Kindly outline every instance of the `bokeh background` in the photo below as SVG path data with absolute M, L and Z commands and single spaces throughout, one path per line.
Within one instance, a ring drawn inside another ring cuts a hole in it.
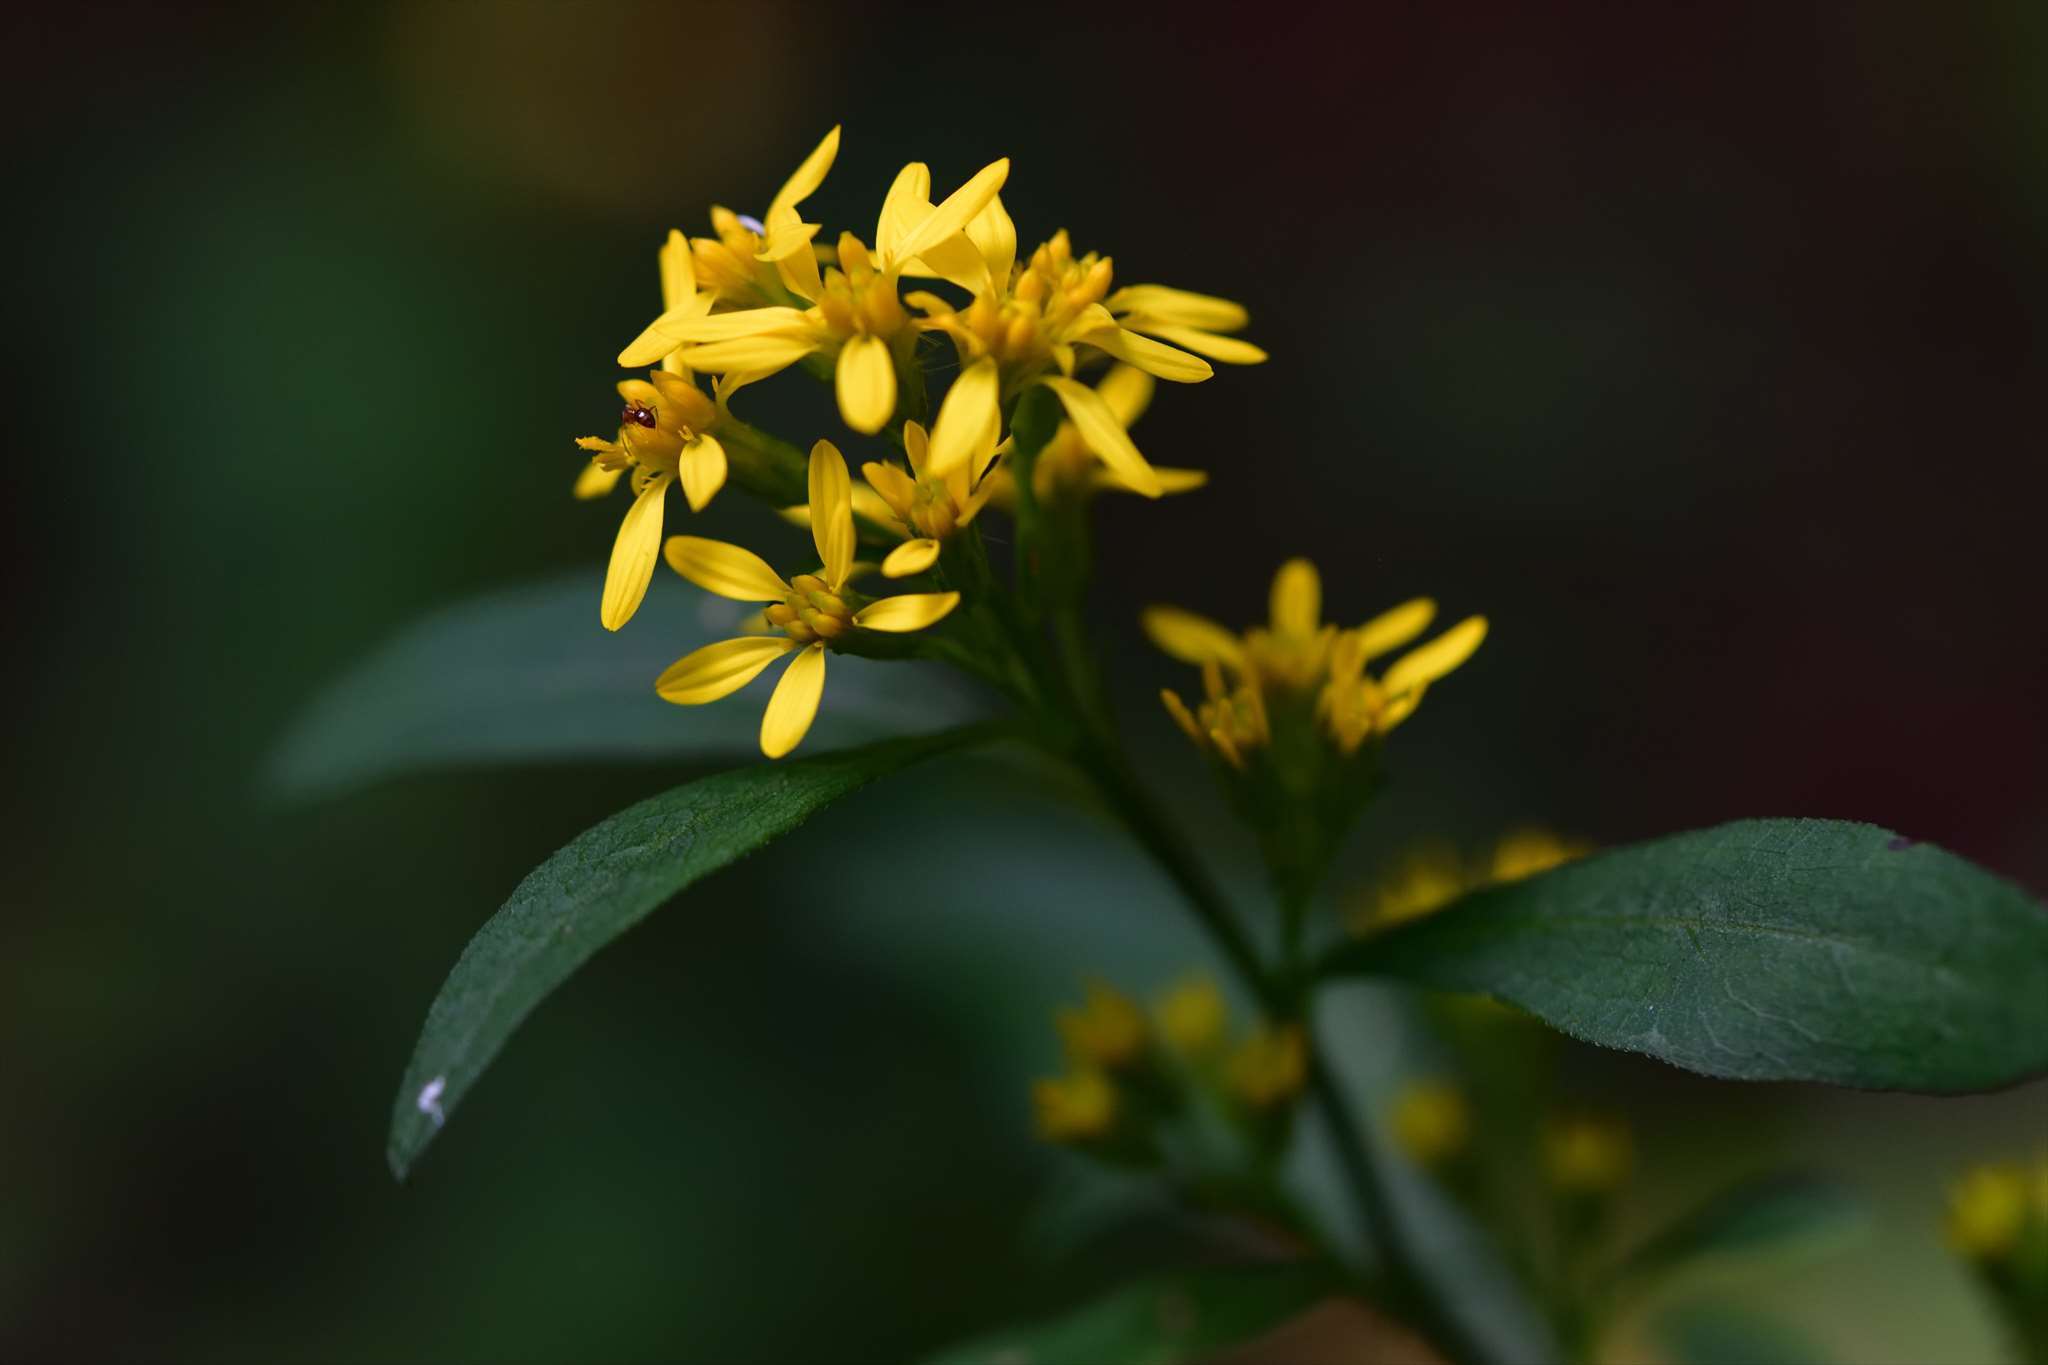
M 595 598 L 619 506 L 571 504 L 572 436 L 609 427 L 614 354 L 655 306 L 653 247 L 716 200 L 756 210 L 828 125 L 846 123 L 845 151 L 814 209 L 863 230 L 898 164 L 925 158 L 943 185 L 1006 153 L 1019 231 L 1112 251 L 1121 273 L 1243 298 L 1274 363 L 1162 396 L 1139 433 L 1154 459 L 1214 470 L 1207 495 L 1103 508 L 1101 628 L 1119 644 L 1129 728 L 1215 848 L 1234 851 L 1219 811 L 1147 693 L 1175 673 L 1135 645 L 1135 609 L 1165 599 L 1248 621 L 1286 555 L 1318 557 L 1334 613 L 1355 618 L 1421 591 L 1496 622 L 1486 649 L 1393 745 L 1398 789 L 1346 876 L 1421 834 L 1477 841 L 1528 818 L 1607 843 L 1752 813 L 1877 820 L 2048 889 L 2048 636 L 2041 605 L 2043 302 L 2048 300 L 2048 11 L 2039 6 L 1347 7 L 1133 13 L 474 1 L 232 10 L 71 5 L 6 18 L 11 438 L 10 890 L 0 928 L 0 1357 L 225 1359 L 897 1358 L 1085 1290 L 1097 1272 L 1044 1255 L 1038 1208 L 1056 1165 L 1028 1141 L 1024 1083 L 1055 1051 L 1042 1011 L 1105 964 L 1144 988 L 1196 958 L 1161 887 L 1091 815 L 999 772 L 962 766 L 823 818 L 781 849 L 707 883 L 598 961 L 529 1024 L 408 1187 L 393 1183 L 380 1155 L 390 1096 L 430 996 L 468 936 L 528 867 L 593 820 L 690 772 L 685 760 L 465 766 L 291 800 L 264 777 L 309 702 L 408 621 L 481 592 L 570 572 L 588 578 L 590 657 L 607 658 Z M 1781 1156 L 1844 1172 L 1880 1204 L 1866 1244 L 1754 1293 L 1856 1360 L 1995 1359 L 1990 1321 L 1937 1239 L 1940 1187 L 1968 1158 L 2043 1141 L 2042 1088 L 1956 1102 L 1716 1085 L 1622 1058 L 1579 1058 L 1573 1084 L 1627 1106 L 1643 1134 L 1646 1208 Z M 846 876 L 908 837 L 962 851 L 885 882 Z M 794 376 L 741 406 L 771 427 L 827 413 Z M 727 498 L 706 533 L 761 536 L 764 514 Z M 641 618 L 631 629 L 690 648 L 694 622 Z

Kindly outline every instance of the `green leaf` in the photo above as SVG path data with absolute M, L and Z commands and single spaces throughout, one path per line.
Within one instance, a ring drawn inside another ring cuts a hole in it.
M 1334 1290 L 1328 1272 L 1307 1266 L 1262 1269 L 1208 1270 L 1152 1277 L 1134 1282 L 1059 1317 L 1002 1330 L 932 1356 L 927 1365 L 1059 1365 L 1167 1365 L 1196 1358 L 1256 1336 L 1304 1310 Z
M 705 593 L 661 569 L 635 619 L 619 633 L 606 632 L 597 619 L 601 571 L 564 576 L 463 601 L 410 625 L 347 669 L 299 717 L 274 752 L 267 774 L 273 788 L 288 796 L 307 798 L 399 774 L 467 766 L 587 759 L 661 760 L 681 755 L 737 762 L 756 756 L 759 715 L 776 671 L 721 704 L 683 707 L 659 700 L 653 682 L 666 666 L 697 645 L 736 634 L 745 607 Z M 932 732 L 979 718 L 989 710 L 951 671 L 937 665 L 839 655 L 832 660 L 829 694 L 807 743 L 832 749 L 894 736 Z
M 634 805 L 584 832 L 528 875 L 469 943 L 431 1006 L 394 1107 L 387 1152 L 391 1168 L 401 1180 L 514 1030 L 541 1001 L 589 958 L 689 884 L 747 855 L 800 825 L 808 816 L 878 778 L 925 758 L 996 736 L 993 727 L 974 727 L 811 758 L 738 769 L 693 781 Z
M 1815 820 L 1754 820 L 1613 850 L 1529 879 L 1481 891 L 1426 919 L 1339 948 L 1324 963 L 1328 973 L 1379 973 L 1438 989 L 1487 994 L 1527 1010 L 1569 1035 L 1603 1046 L 1634 1051 L 1710 1076 L 1748 1080 L 1804 1080 L 1867 1088 L 1950 1093 L 2000 1087 L 2048 1070 L 2048 909 L 2014 885 L 1956 856 L 1869 825 Z
M 1651 1332 L 1674 1365 L 1825 1365 L 1831 1354 L 1781 1319 L 1733 1304 L 1693 1304 L 1661 1314 Z
M 1721 1193 L 1667 1227 L 1625 1258 L 1614 1270 L 1612 1280 L 1646 1288 L 1675 1271 L 1723 1260 L 1759 1260 L 1781 1265 L 1787 1257 L 1831 1249 L 1850 1240 L 1867 1225 L 1868 1210 L 1863 1201 L 1837 1183 L 1821 1177 L 1787 1173 L 1755 1180 Z

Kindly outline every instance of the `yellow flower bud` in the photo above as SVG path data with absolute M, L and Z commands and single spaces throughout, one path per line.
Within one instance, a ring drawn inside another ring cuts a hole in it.
M 2030 1195 L 2048 1193 L 2030 1190 L 2026 1172 L 2018 1164 L 2003 1163 L 1972 1168 L 1950 1192 L 1946 1231 L 1950 1247 L 1960 1254 L 1977 1261 L 1992 1261 L 2009 1254 L 2019 1240 L 2026 1225 Z
M 1160 998 L 1155 1012 L 1160 1033 L 1172 1048 L 1188 1057 L 1200 1057 L 1213 1052 L 1223 1041 L 1228 1019 L 1228 1007 L 1221 991 L 1212 978 L 1198 973 L 1185 978 Z
M 1544 1152 L 1547 1175 L 1553 1186 L 1563 1192 L 1577 1194 L 1600 1194 L 1612 1192 L 1629 1179 L 1634 1161 L 1632 1134 L 1625 1123 L 1616 1119 L 1585 1115 L 1573 1115 L 1554 1118 L 1545 1131 Z
M 1262 1028 L 1235 1049 L 1228 1062 L 1225 1079 L 1233 1096 L 1254 1109 L 1269 1109 L 1293 1098 L 1303 1087 L 1306 1077 L 1306 1044 L 1301 1029 L 1291 1025 L 1280 1029 Z
M 1147 1038 L 1143 1012 L 1126 996 L 1100 981 L 1088 984 L 1085 1002 L 1081 1007 L 1059 1011 L 1057 1025 L 1068 1054 L 1077 1065 L 1116 1069 L 1132 1065 L 1142 1055 Z
M 1459 1088 L 1443 1081 L 1420 1081 L 1405 1085 L 1396 1097 L 1390 1122 L 1394 1137 L 1405 1154 L 1418 1165 L 1430 1168 L 1442 1166 L 1462 1156 L 1470 1145 L 1471 1121 L 1469 1106 Z
M 1113 1129 L 1119 1108 L 1114 1085 L 1099 1071 L 1083 1069 L 1059 1078 L 1045 1078 L 1034 1082 L 1032 1094 L 1037 1130 L 1042 1139 L 1053 1142 L 1082 1142 L 1104 1137 Z

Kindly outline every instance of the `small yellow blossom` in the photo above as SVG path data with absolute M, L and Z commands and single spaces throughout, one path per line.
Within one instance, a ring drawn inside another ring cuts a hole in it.
M 628 366 L 681 346 L 684 364 L 711 372 L 762 378 L 815 353 L 834 358 L 836 392 L 842 417 L 853 430 L 872 435 L 886 425 L 897 407 L 897 346 L 909 346 L 915 335 L 897 289 L 904 273 L 928 273 L 920 253 L 972 252 L 962 229 L 991 203 L 1009 173 L 1007 158 L 989 164 L 941 203 L 931 204 L 929 170 L 913 162 L 897 178 L 883 204 L 873 250 L 851 234 L 840 234 L 833 256 L 836 263 L 821 275 L 814 240 L 819 227 L 801 221 L 796 205 L 820 184 L 839 147 L 836 128 L 777 198 L 762 226 L 755 260 L 775 265 L 779 290 L 790 302 L 719 311 L 693 303 L 663 313 L 619 357 Z M 772 297 L 778 290 L 755 288 L 758 295 Z
M 1242 769 L 1247 749 L 1269 739 L 1267 711 L 1280 698 L 1310 697 L 1322 729 L 1342 754 L 1354 754 L 1369 736 L 1385 733 L 1413 712 L 1427 686 L 1463 664 L 1485 638 L 1485 618 L 1474 616 L 1398 658 L 1377 681 L 1363 673 L 1365 662 L 1414 640 L 1434 619 L 1435 603 L 1417 598 L 1348 631 L 1321 621 L 1321 578 L 1310 561 L 1295 558 L 1282 566 L 1272 584 L 1269 625 L 1237 635 L 1208 619 L 1178 608 L 1157 606 L 1145 610 L 1141 623 L 1156 645 L 1171 656 L 1203 668 L 1206 700 L 1193 712 L 1170 690 L 1161 694 L 1168 711 L 1200 747 L 1211 748 Z
M 1307 1074 L 1306 1040 L 1300 1027 L 1289 1025 L 1278 1028 L 1261 1027 L 1232 1051 L 1226 1066 L 1225 1077 L 1231 1093 L 1240 1101 L 1253 1109 L 1270 1109 L 1293 1098 L 1302 1090 Z
M 2028 1221 L 2030 1189 L 2026 1171 L 2017 1163 L 1998 1163 L 1973 1167 L 1950 1192 L 1947 1221 L 1947 1240 L 1954 1251 L 1980 1262 L 1999 1259 L 2010 1253 L 2021 1239 Z M 2035 1216 L 2048 1218 L 2048 1208 L 2043 1208 Z
M 1391 1130 L 1404 1153 L 1418 1165 L 1435 1169 L 1463 1156 L 1471 1140 L 1471 1119 L 1469 1106 L 1460 1088 L 1443 1081 L 1417 1081 L 1404 1086 L 1396 1097 L 1391 1116 Z
M 1085 498 L 1103 491 L 1141 493 L 1094 450 L 1071 419 L 1064 418 L 1036 459 L 1032 488 L 1042 503 Z M 1094 388 L 1120 426 L 1128 432 L 1148 407 L 1156 385 L 1153 377 L 1138 368 L 1120 363 L 1112 366 Z M 1160 492 L 1169 495 L 1197 490 L 1208 483 L 1206 471 L 1153 465 Z M 1006 461 L 995 466 L 987 477 L 993 502 L 1006 507 L 1014 504 L 1017 489 Z
M 760 739 L 765 755 L 777 759 L 797 747 L 815 717 L 824 682 L 826 647 L 857 630 L 909 633 L 934 625 L 957 606 L 959 593 L 905 594 L 864 603 L 847 587 L 854 568 L 855 530 L 851 507 L 851 483 L 843 457 L 830 442 L 819 441 L 811 452 L 809 468 L 811 531 L 822 565 L 817 574 L 800 574 L 785 582 L 766 562 L 742 547 L 695 537 L 673 536 L 663 549 L 668 562 L 680 574 L 710 592 L 739 601 L 768 603 L 764 619 L 783 636 L 746 636 L 703 647 L 675 663 L 657 680 L 656 691 L 666 700 L 685 705 L 711 702 L 738 690 L 780 656 L 796 654 L 775 689 L 764 716 Z
M 1228 1023 L 1228 1008 L 1222 992 L 1214 980 L 1206 974 L 1196 974 L 1181 980 L 1160 998 L 1154 1010 L 1160 1034 L 1173 1049 L 1186 1057 L 1197 1058 L 1212 1054 L 1223 1042 Z
M 1104 1138 L 1115 1128 L 1119 1107 L 1115 1086 L 1099 1070 L 1079 1069 L 1063 1077 L 1035 1080 L 1032 1093 L 1037 1131 L 1047 1142 L 1078 1143 Z
M 1083 347 L 1171 382 L 1199 382 L 1213 371 L 1196 351 L 1229 363 L 1258 363 L 1266 355 L 1249 343 L 1216 334 L 1245 326 L 1244 308 L 1228 301 L 1147 284 L 1112 292 L 1113 262 L 1092 253 L 1076 258 L 1064 229 L 1019 262 L 1014 228 L 997 196 L 964 229 L 973 253 L 960 251 L 957 238 L 926 258 L 933 271 L 973 294 L 964 308 L 926 290 L 908 294 L 904 301 L 925 315 L 919 327 L 945 332 L 958 350 L 962 371 L 943 401 L 933 431 L 934 464 L 941 472 L 965 461 L 977 437 L 998 424 L 1001 404 L 1037 384 L 1054 392 L 1080 440 L 1110 468 L 1120 485 L 1153 498 L 1167 490 L 1160 475 L 1141 454 L 1106 397 L 1073 378 Z
M 1061 1010 L 1057 1015 L 1057 1026 L 1069 1057 L 1079 1066 L 1116 1070 L 1135 1064 L 1144 1053 L 1147 1038 L 1144 1014 L 1129 997 L 1100 981 L 1088 983 L 1083 1006 Z
M 921 424 L 906 422 L 903 433 L 909 472 L 892 463 L 870 462 L 863 465 L 863 478 L 888 507 L 908 538 L 885 557 L 880 570 L 891 578 L 920 574 L 936 562 L 943 542 L 970 523 L 990 497 L 988 487 L 973 488 L 970 468 L 963 465 L 944 475 L 933 471 L 928 461 L 928 437 Z
M 576 443 L 594 456 L 574 486 L 578 499 L 607 495 L 630 467 L 634 500 L 623 519 L 610 560 L 601 603 L 601 622 L 609 630 L 618 630 L 635 614 L 645 595 L 661 543 L 666 491 L 679 480 L 692 510 L 702 510 L 723 485 L 727 472 L 726 452 L 711 433 L 723 413 L 686 375 L 664 370 L 653 371 L 648 380 L 624 380 L 616 386 L 624 405 L 616 440 L 583 436 Z
M 1616 1119 L 1589 1115 L 1570 1115 L 1554 1118 L 1545 1128 L 1544 1153 L 1547 1176 L 1554 1187 L 1566 1193 L 1591 1195 L 1611 1192 L 1627 1181 L 1633 1169 L 1634 1157 L 1632 1134 L 1626 1124 Z
M 1515 881 L 1547 871 L 1583 857 L 1591 851 L 1591 846 L 1581 841 L 1568 840 L 1547 829 L 1539 827 L 1526 827 L 1505 833 L 1493 849 L 1488 879 L 1495 884 Z

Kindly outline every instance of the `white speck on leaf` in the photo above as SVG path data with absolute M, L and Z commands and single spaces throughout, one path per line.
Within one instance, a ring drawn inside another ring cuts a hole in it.
M 419 1111 L 429 1116 L 437 1129 L 445 1123 L 445 1115 L 440 1103 L 446 1084 L 446 1076 L 437 1076 L 423 1086 L 416 1101 L 416 1106 Z

